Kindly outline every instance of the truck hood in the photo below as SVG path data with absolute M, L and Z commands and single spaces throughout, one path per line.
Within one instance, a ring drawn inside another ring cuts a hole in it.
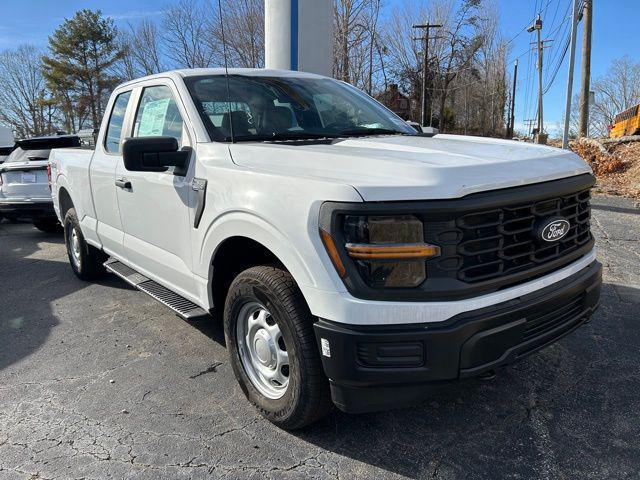
M 323 144 L 319 142 L 244 143 L 230 145 L 233 161 L 241 166 L 279 174 L 346 183 L 354 187 L 365 201 L 383 201 L 457 198 L 476 192 L 542 182 L 590 172 L 589 166 L 574 153 L 556 148 L 508 140 L 452 135 L 438 135 L 434 137 L 402 136 L 380 136 L 339 140 Z

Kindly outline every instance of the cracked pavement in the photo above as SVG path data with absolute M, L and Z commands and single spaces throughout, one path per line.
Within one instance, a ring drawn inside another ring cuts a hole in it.
M 259 416 L 244 398 L 228 363 L 221 326 L 210 323 L 187 324 L 164 306 L 111 275 L 94 284 L 80 282 L 70 271 L 61 235 L 44 234 L 29 225 L 0 223 L 0 479 L 107 478 L 157 479 L 162 478 L 316 478 L 363 479 L 406 478 L 619 479 L 640 477 L 640 328 L 640 208 L 634 201 L 622 198 L 595 197 L 592 222 L 605 275 L 601 308 L 590 323 L 542 351 L 498 372 L 493 381 L 472 380 L 438 388 L 426 402 L 413 408 L 363 415 L 346 415 L 336 411 L 322 422 L 300 432 L 290 433 L 277 429 Z

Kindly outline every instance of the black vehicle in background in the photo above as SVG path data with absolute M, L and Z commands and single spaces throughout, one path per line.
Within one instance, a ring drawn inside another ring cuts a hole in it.
M 4 146 L 0 147 L 0 165 L 4 163 L 11 153 L 15 148 L 15 144 L 14 146 Z

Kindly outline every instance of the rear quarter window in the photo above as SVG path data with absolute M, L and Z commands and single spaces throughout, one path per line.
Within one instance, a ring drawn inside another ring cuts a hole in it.
M 131 92 L 131 91 L 121 93 L 117 96 L 112 109 L 106 131 L 104 145 L 106 151 L 110 153 L 120 153 L 121 147 L 121 139 L 124 120 Z

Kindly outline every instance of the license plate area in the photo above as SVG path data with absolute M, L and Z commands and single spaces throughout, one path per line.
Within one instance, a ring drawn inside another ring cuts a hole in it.
M 37 176 L 35 172 L 23 172 L 22 175 L 22 183 L 36 183 L 37 179 Z

